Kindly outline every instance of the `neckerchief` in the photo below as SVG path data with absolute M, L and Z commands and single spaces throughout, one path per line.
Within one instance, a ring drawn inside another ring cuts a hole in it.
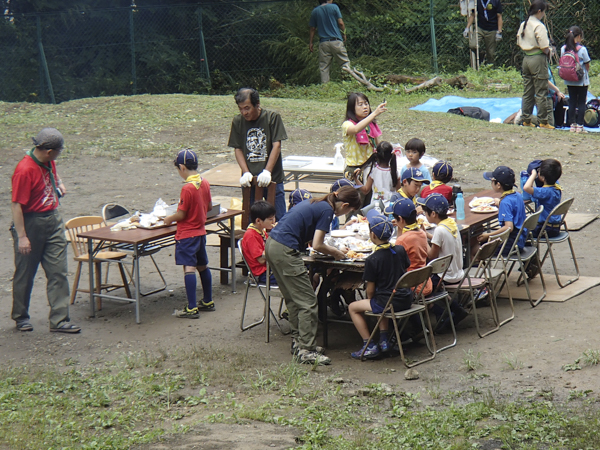
M 263 241 L 266 241 L 267 237 L 265 230 L 259 230 L 254 224 L 250 224 L 248 227 L 248 229 L 250 229 L 254 230 L 258 233 L 260 234 L 263 239 Z
M 194 174 L 196 175 L 190 175 L 185 181 L 185 183 L 192 183 L 195 187 L 198 190 L 202 182 L 202 179 L 199 174 Z
M 485 19 L 489 21 L 488 14 L 487 15 L 488 8 L 490 11 L 493 7 L 493 5 L 490 5 L 490 1 L 492 0 L 487 0 L 485 4 L 483 0 L 481 0 L 481 3 L 483 7 Z
M 556 184 L 550 185 L 544 184 L 543 187 L 552 187 L 557 189 L 561 191 L 563 190 L 562 186 L 558 184 L 554 183 Z
M 503 192 L 500 198 L 501 199 L 503 199 L 505 196 L 510 195 L 515 193 L 515 190 L 513 189 L 509 189 L 511 190 L 505 191 Z
M 401 189 L 397 191 L 401 196 L 407 199 L 412 200 L 416 207 L 417 204 L 416 199 L 416 197 L 412 197 L 412 198 L 407 195 L 402 189 Z
M 443 182 L 438 180 L 433 180 L 435 181 L 431 181 L 430 186 L 429 184 L 430 190 L 432 190 L 439 186 L 444 185 L 444 183 Z
M 447 218 L 441 221 L 440 221 L 438 225 L 444 227 L 450 231 L 453 237 L 457 237 L 458 233 L 458 228 L 456 223 L 454 219 L 450 218 Z
M 37 165 L 49 172 L 50 179 L 52 186 L 53 190 L 54 198 L 53 204 L 57 202 L 60 204 L 57 193 L 57 189 L 53 171 L 52 168 L 51 162 L 48 162 L 47 165 L 40 162 L 34 154 L 34 149 L 32 149 L 25 154 L 30 156 Z
M 394 249 L 394 246 L 388 242 L 383 244 L 377 245 L 373 248 L 373 253 L 379 250 L 388 249 L 395 255 L 396 253 Z
M 413 224 L 407 225 L 403 228 L 402 233 L 404 233 L 410 231 L 416 231 L 420 230 L 420 226 L 417 221 Z

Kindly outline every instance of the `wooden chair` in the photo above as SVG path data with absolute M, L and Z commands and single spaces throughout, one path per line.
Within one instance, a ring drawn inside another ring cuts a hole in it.
M 265 189 L 258 186 L 256 177 L 253 177 L 250 187 L 242 187 L 242 205 L 243 213 L 241 217 L 241 230 L 235 230 L 235 239 L 236 245 L 242 237 L 250 222 L 250 199 L 251 189 Z M 230 246 L 230 235 L 226 233 L 219 233 L 220 243 L 220 268 L 229 268 L 230 266 L 229 260 Z M 276 183 L 272 182 L 271 183 L 268 188 L 267 197 L 267 201 L 273 205 L 275 204 Z M 221 284 L 228 284 L 228 272 L 221 272 Z M 255 195 L 255 199 L 260 196 Z
M 122 260 L 127 257 L 127 253 L 116 251 L 101 251 L 94 257 L 95 273 L 95 279 L 96 293 L 100 293 L 102 289 L 109 291 L 120 288 L 124 288 L 128 298 L 132 298 L 126 274 Z M 84 292 L 88 293 L 90 291 L 78 288 L 83 262 L 88 263 L 89 259 L 87 244 L 87 240 L 78 237 L 79 233 L 86 232 L 103 225 L 105 220 L 100 216 L 82 216 L 67 221 L 65 225 L 74 253 L 74 260 L 78 262 L 75 277 L 71 294 L 71 304 L 73 304 L 77 292 Z M 101 270 L 101 262 L 118 264 L 121 277 L 123 284 L 116 284 L 102 283 Z M 101 298 L 97 298 L 97 303 L 99 311 L 102 307 Z

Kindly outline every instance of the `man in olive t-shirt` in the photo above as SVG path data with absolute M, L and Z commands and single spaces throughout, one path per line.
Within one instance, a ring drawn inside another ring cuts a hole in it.
M 241 114 L 233 118 L 228 146 L 235 149 L 235 156 L 242 172 L 240 183 L 242 187 L 250 186 L 253 176 L 257 177 L 258 186 L 265 188 L 258 198 L 267 198 L 267 188 L 272 181 L 276 183 L 276 195 L 275 200 L 276 220 L 280 219 L 286 212 L 285 194 L 283 184 L 284 176 L 281 153 L 281 141 L 288 138 L 280 115 L 275 112 L 265 110 L 260 107 L 259 93 L 254 89 L 250 88 L 242 88 L 235 94 L 235 100 Z M 251 205 L 255 199 L 255 192 L 252 190 L 250 198 Z

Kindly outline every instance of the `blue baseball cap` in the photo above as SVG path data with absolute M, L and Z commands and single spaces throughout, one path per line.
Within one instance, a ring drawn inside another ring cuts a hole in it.
M 506 166 L 499 166 L 492 172 L 483 172 L 483 178 L 490 181 L 496 181 L 504 185 L 508 185 L 512 186 L 515 182 L 515 175 L 514 171 L 510 168 Z
M 312 194 L 308 191 L 304 189 L 296 189 L 290 193 L 289 198 L 289 206 L 290 208 L 307 199 L 312 199 Z
M 411 167 L 409 167 L 403 172 L 401 177 L 401 181 L 403 181 L 407 179 L 411 179 L 416 181 L 420 181 L 424 184 L 430 184 L 430 181 L 424 177 L 423 173 L 420 169 Z
M 373 232 L 380 240 L 385 241 L 389 240 L 393 232 L 393 226 L 391 221 L 385 216 L 378 212 L 374 208 L 367 213 L 367 218 L 371 232 Z
M 453 173 L 453 169 L 449 162 L 443 161 L 438 161 L 433 167 L 433 174 L 438 178 L 452 177 Z
M 175 161 L 177 165 L 183 164 L 184 166 L 188 162 L 190 162 L 197 163 L 198 161 L 196 153 L 190 149 L 183 149 L 178 152 L 177 156 Z
M 342 187 L 346 186 L 350 186 L 356 188 L 360 188 L 361 186 L 345 178 L 343 178 L 335 181 L 332 185 L 330 191 L 331 193 L 336 192 Z
M 448 210 L 449 206 L 447 199 L 441 194 L 435 193 L 431 193 L 428 197 L 424 198 L 418 198 L 417 203 L 423 206 L 425 206 L 432 211 L 441 214 L 446 214 Z
M 539 170 L 540 166 L 541 166 L 542 160 L 534 160 L 528 165 L 527 170 L 527 174 L 530 175 L 534 169 L 537 170 Z
M 387 214 L 393 214 L 399 217 L 406 218 L 411 217 L 409 216 L 417 210 L 414 203 L 411 199 L 403 198 L 388 206 L 384 212 Z

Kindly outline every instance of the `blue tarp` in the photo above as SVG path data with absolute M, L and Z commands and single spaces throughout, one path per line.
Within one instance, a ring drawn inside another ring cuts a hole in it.
M 518 111 L 521 107 L 521 97 L 503 98 L 468 98 L 457 96 L 446 96 L 440 99 L 430 99 L 426 102 L 409 109 L 411 110 L 437 112 L 446 112 L 450 109 L 466 106 L 472 106 L 482 108 L 490 113 L 490 119 L 499 119 L 503 121 L 512 114 Z M 600 128 L 586 128 L 586 130 L 593 132 L 600 132 Z M 588 100 L 595 98 L 595 96 L 588 92 Z M 537 112 L 534 107 L 534 114 Z

